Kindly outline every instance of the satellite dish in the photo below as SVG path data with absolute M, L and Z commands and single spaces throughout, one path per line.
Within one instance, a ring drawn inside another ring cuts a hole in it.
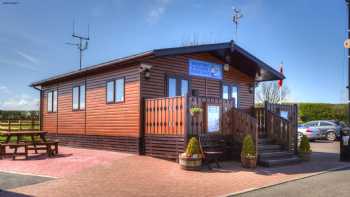
M 346 39 L 344 43 L 344 47 L 347 49 L 349 49 L 350 47 L 350 39 Z

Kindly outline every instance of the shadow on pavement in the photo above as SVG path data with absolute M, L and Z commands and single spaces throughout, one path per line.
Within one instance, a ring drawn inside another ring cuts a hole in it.
M 1 190 L 0 188 L 0 196 L 3 197 L 31 197 L 33 196 L 18 193 L 7 191 Z

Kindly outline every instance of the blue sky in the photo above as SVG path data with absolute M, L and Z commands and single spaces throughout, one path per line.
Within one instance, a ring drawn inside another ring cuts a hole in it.
M 301 102 L 319 102 L 338 103 L 346 101 L 347 61 L 343 42 L 346 37 L 346 10 L 344 0 L 295 0 L 291 1 L 271 0 L 161 0 L 134 1 L 128 0 L 109 0 L 93 1 L 15 0 L 20 3 L 16 5 L 3 4 L 4 0 L 0 0 L 0 109 L 36 109 L 39 97 L 39 93 L 28 86 L 31 82 L 79 68 L 78 50 L 64 43 L 73 41 L 71 37 L 73 20 L 76 24 L 76 32 L 87 33 L 87 24 L 90 24 L 90 38 L 89 48 L 84 55 L 84 66 L 92 65 L 116 58 L 156 48 L 179 46 L 194 39 L 204 43 L 225 42 L 234 38 L 234 27 L 231 21 L 232 13 L 232 6 L 240 7 L 244 15 L 239 27 L 238 44 L 275 68 L 283 61 L 287 79 L 286 83 L 290 91 L 289 100 Z

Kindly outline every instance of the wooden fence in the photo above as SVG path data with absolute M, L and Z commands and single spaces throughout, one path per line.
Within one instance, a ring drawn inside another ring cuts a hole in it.
M 186 97 L 168 97 L 170 98 L 145 99 L 144 130 L 144 150 L 145 154 L 150 156 L 171 159 L 176 159 L 180 153 L 184 151 L 185 143 L 186 115 L 187 111 L 186 102 Z
M 168 135 L 183 135 L 185 131 L 186 119 L 186 97 L 170 97 L 168 98 L 146 99 L 145 102 L 145 135 L 151 134 Z
M 25 131 L 34 130 L 40 130 L 40 121 L 38 120 L 0 120 L 0 131 L 20 131 L 27 130 Z
M 286 150 L 293 151 L 297 154 L 297 127 L 298 127 L 297 123 L 298 119 L 297 110 L 298 109 L 296 104 L 276 104 L 265 102 L 264 108 L 255 108 L 255 116 L 257 119 L 259 131 L 259 137 L 266 137 L 271 139 L 277 143 L 285 147 Z M 282 117 L 281 111 L 287 117 Z

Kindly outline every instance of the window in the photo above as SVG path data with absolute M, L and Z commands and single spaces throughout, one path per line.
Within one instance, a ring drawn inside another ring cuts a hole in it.
M 168 97 L 172 97 L 176 96 L 176 88 L 177 90 L 176 85 L 176 79 L 174 78 L 169 78 L 168 81 Z
M 125 93 L 125 82 L 124 78 L 119 78 L 121 79 L 118 79 L 110 81 L 107 82 L 106 93 L 106 99 L 107 103 L 123 102 L 124 101 Z
M 234 99 L 235 103 L 235 107 L 238 108 L 239 104 L 239 89 L 237 85 L 233 84 L 231 85 L 227 84 L 223 84 L 222 87 L 222 98 L 225 99 Z
M 57 112 L 57 90 L 53 91 L 49 91 L 47 95 L 47 111 L 50 112 Z
M 185 96 L 188 94 L 190 86 L 189 85 L 189 81 L 186 79 L 182 77 L 176 76 L 172 76 L 168 78 L 167 83 L 167 95 L 168 97 L 181 96 Z
M 238 99 L 239 101 L 238 96 L 238 87 L 234 85 L 232 86 L 231 87 L 231 98 L 235 100 L 235 107 L 238 108 Z
M 85 93 L 86 95 L 85 85 L 81 85 L 73 88 L 72 99 L 72 104 L 73 110 L 84 110 L 85 108 Z
M 222 98 L 225 99 L 229 99 L 229 90 L 228 85 L 223 85 L 223 89 L 222 94 L 223 92 Z
M 188 80 L 182 79 L 181 82 L 181 96 L 187 96 L 188 92 Z
M 114 101 L 114 81 L 111 81 L 107 82 L 107 103 L 113 103 Z
M 320 122 L 320 126 L 333 126 L 331 123 L 325 122 Z

